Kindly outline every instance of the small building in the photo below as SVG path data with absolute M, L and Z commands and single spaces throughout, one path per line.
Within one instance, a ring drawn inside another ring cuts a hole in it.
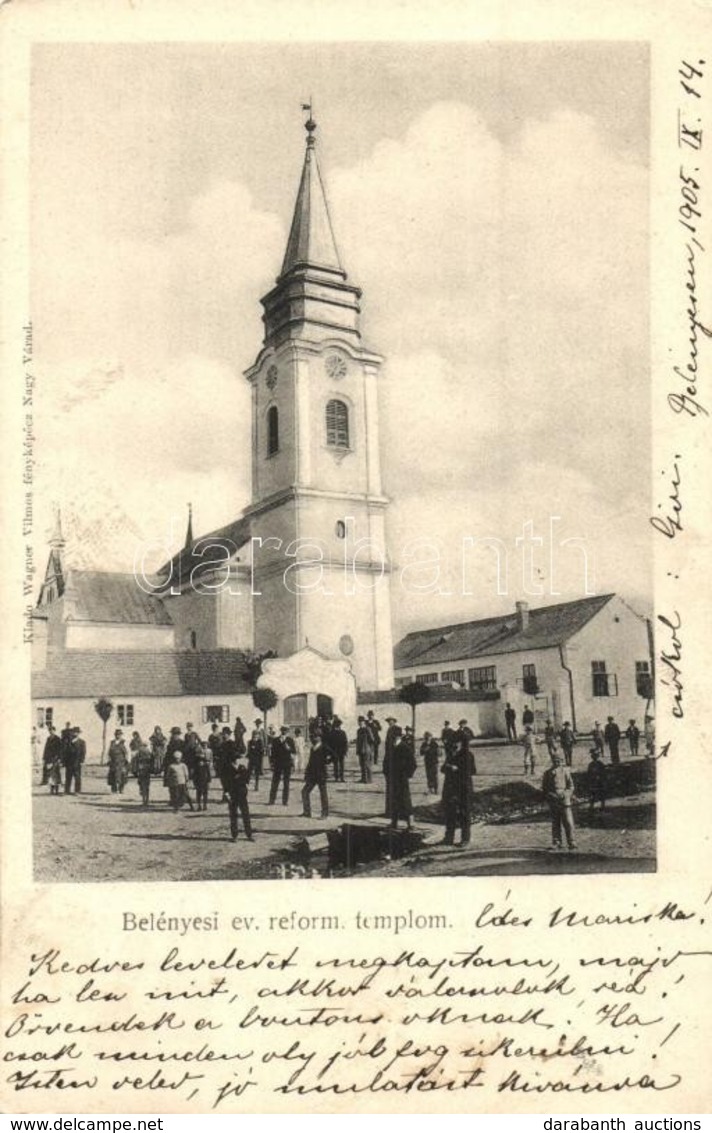
M 395 646 L 394 667 L 397 687 L 416 680 L 439 689 L 446 687 L 496 695 L 496 710 L 490 718 L 491 729 L 505 735 L 504 709 L 509 702 L 516 711 L 519 723 L 526 705 L 534 711 L 537 728 L 549 718 L 559 727 L 567 719 L 578 732 L 590 732 L 596 720 L 604 724 L 611 715 L 623 730 L 631 718 L 642 724 L 652 679 L 651 629 L 648 621 L 614 593 L 531 609 L 523 601 L 509 614 L 411 632 Z

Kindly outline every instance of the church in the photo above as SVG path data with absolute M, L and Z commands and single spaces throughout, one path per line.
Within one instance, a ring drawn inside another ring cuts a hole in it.
M 263 299 L 263 348 L 244 375 L 251 389 L 252 497 L 242 516 L 225 527 L 195 540 L 190 517 L 184 548 L 152 576 L 72 569 L 65 561 L 65 544 L 59 518 L 50 544 L 49 562 L 34 613 L 33 690 L 37 726 L 70 720 L 91 737 L 98 727 L 92 704 L 104 696 L 116 706 L 116 722 L 143 732 L 157 724 L 249 721 L 254 714 L 249 658 L 269 654 L 257 683 L 273 689 L 279 698 L 276 719 L 304 727 L 310 715 L 335 712 L 354 724 L 358 690 L 386 691 L 394 686 L 388 559 L 385 534 L 386 499 L 381 482 L 378 399 L 382 358 L 361 341 L 359 288 L 350 282 L 339 255 L 317 155 L 316 122 L 309 115 L 304 160 L 284 258 L 275 285 Z
M 379 432 L 379 386 L 383 359 L 361 341 L 359 288 L 350 282 L 339 255 L 317 155 L 316 125 L 311 115 L 306 123 L 305 153 L 286 250 L 276 283 L 263 299 L 263 347 L 244 375 L 251 392 L 252 493 L 249 507 L 229 525 L 196 539 L 189 516 L 184 547 L 151 575 L 71 569 L 58 516 L 34 617 L 32 690 L 35 727 L 80 725 L 92 754 L 101 746 L 102 725 L 94 706 L 103 697 L 113 704 L 112 724 L 148 733 L 154 726 L 232 724 L 239 717 L 248 725 L 256 714 L 252 697 L 255 687 L 271 688 L 279 698 L 270 722 L 305 727 L 310 716 L 337 713 L 353 736 L 358 713 L 395 704 L 401 686 L 415 680 L 430 687 L 430 702 L 419 709 L 419 724 L 439 734 L 443 719 L 465 717 L 477 735 L 504 735 L 504 707 L 509 700 L 520 713 L 529 701 L 538 718 L 572 722 L 580 732 L 612 713 L 624 727 L 630 717 L 643 718 L 654 677 L 650 624 L 614 594 L 531 610 L 521 601 L 511 615 L 412 632 L 394 648 L 391 625 L 390 572 L 385 521 L 388 502 L 382 487 Z M 401 704 L 396 711 L 403 720 L 410 710 Z

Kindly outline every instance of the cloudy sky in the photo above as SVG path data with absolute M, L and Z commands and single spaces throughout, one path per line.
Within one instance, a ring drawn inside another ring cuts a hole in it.
M 260 297 L 272 286 L 283 255 L 303 155 L 302 100 L 312 94 L 319 127 L 320 156 L 344 267 L 364 292 L 362 329 L 366 345 L 387 356 L 381 391 L 382 459 L 391 505 L 388 533 L 393 560 L 407 562 L 409 540 L 430 538 L 442 553 L 441 594 L 418 595 L 393 587 L 395 630 L 498 612 L 523 596 L 536 605 L 584 594 L 582 545 L 588 554 L 590 591 L 617 590 L 641 608 L 650 591 L 649 525 L 650 451 L 648 332 L 648 61 L 642 44 L 425 44 L 36 46 L 32 90 L 32 302 L 38 377 L 38 542 L 51 520 L 51 503 L 61 502 L 75 563 L 130 571 L 139 542 L 182 542 L 187 500 L 193 501 L 196 534 L 230 521 L 249 500 L 249 400 L 243 374 L 261 345 Z M 506 595 L 496 593 L 493 552 L 475 552 L 462 596 L 461 546 L 464 538 L 498 538 L 508 552 Z M 542 595 L 525 591 L 519 535 L 533 522 L 535 576 Z

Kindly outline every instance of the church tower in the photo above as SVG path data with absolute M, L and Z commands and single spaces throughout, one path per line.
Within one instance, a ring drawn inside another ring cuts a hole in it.
M 378 385 L 382 358 L 361 345 L 359 290 L 349 280 L 339 257 L 317 154 L 315 121 L 309 116 L 303 168 L 283 264 L 274 288 L 263 298 L 264 345 L 255 363 L 245 374 L 252 391 L 252 503 L 245 513 L 250 519 L 254 576 L 254 649 L 272 649 L 284 658 L 308 646 L 330 659 L 349 660 L 359 688 L 367 691 L 394 687 L 388 562 L 385 547 L 385 512 L 388 501 L 382 492 L 379 441 Z

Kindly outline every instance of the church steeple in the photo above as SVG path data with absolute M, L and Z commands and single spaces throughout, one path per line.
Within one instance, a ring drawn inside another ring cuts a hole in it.
M 311 106 L 309 106 L 310 116 L 305 125 L 307 140 L 304 162 L 288 242 L 280 276 L 284 277 L 291 269 L 308 266 L 317 267 L 338 272 L 345 278 L 337 249 L 323 182 L 317 156 L 315 134 L 317 126 L 311 115 Z
M 65 574 L 63 558 L 64 549 L 66 545 L 62 530 L 60 511 L 57 507 L 54 528 L 49 542 L 50 552 L 43 582 L 38 600 L 38 605 L 47 605 L 61 597 L 65 589 Z
M 263 298 L 265 333 L 265 345 L 278 346 L 284 341 L 297 338 L 318 341 L 335 336 L 345 337 L 355 343 L 359 341 L 360 289 L 349 284 L 337 248 L 324 183 L 318 161 L 315 135 L 317 127 L 308 104 L 309 117 L 305 125 L 307 134 L 304 161 L 282 268 L 275 287 Z

